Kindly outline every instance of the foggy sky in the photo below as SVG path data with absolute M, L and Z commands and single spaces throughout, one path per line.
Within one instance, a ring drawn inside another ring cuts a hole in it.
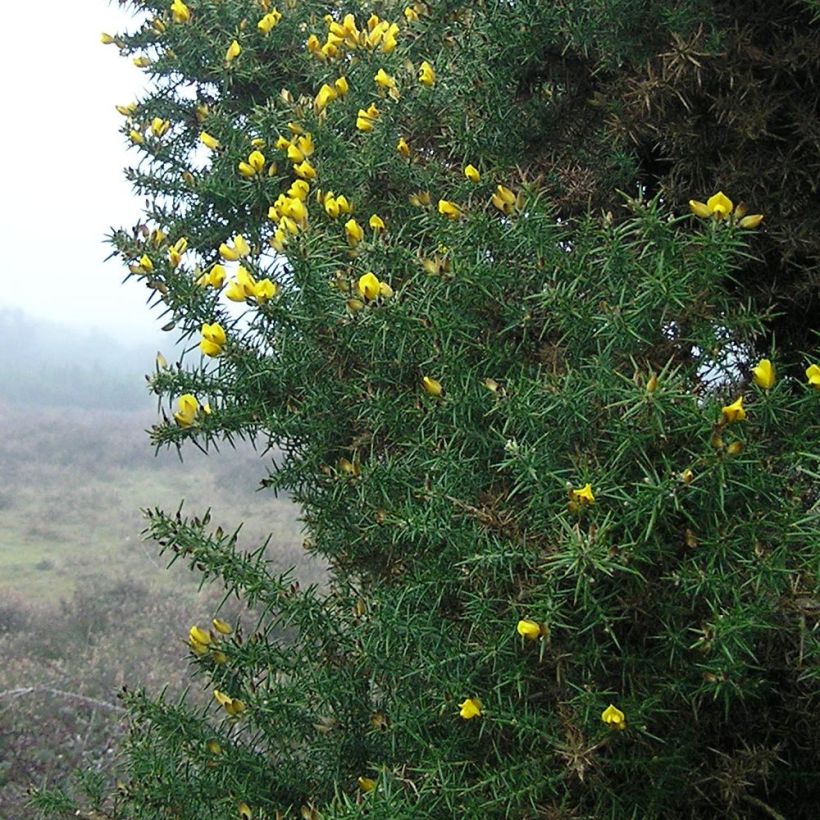
M 137 157 L 118 132 L 123 120 L 113 107 L 136 99 L 146 77 L 113 47 L 100 44 L 100 31 L 115 33 L 129 27 L 128 17 L 115 3 L 104 0 L 48 0 L 44 3 L 10 4 L 4 11 L 5 38 L 0 54 L 0 100 L 4 114 L 0 137 L 0 239 L 3 255 L 0 271 L 0 308 L 20 308 L 28 314 L 80 328 L 95 328 L 111 333 L 127 344 L 162 338 L 158 316 L 145 306 L 146 289 L 134 282 L 121 285 L 125 271 L 116 260 L 103 263 L 110 250 L 103 240 L 110 227 L 130 226 L 138 219 L 140 200 L 132 194 L 121 170 Z

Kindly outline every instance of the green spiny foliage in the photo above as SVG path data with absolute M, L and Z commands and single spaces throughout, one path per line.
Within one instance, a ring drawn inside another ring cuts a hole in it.
M 817 392 L 803 377 L 749 378 L 771 316 L 737 292 L 758 240 L 737 218 L 696 220 L 682 201 L 619 195 L 616 214 L 566 207 L 554 197 L 549 160 L 561 139 L 561 90 L 533 82 L 546 54 L 560 55 L 567 72 L 593 58 L 605 72 L 716 19 L 712 4 L 444 2 L 404 10 L 400 4 L 289 2 L 268 34 L 256 27 L 269 5 L 236 0 L 193 0 L 173 17 L 166 3 L 138 3 L 148 19 L 116 42 L 127 56 L 148 55 L 153 90 L 128 115 L 141 160 L 129 176 L 147 200 L 146 224 L 111 237 L 118 252 L 192 350 L 177 367 L 160 367 L 151 384 L 170 409 L 151 433 L 157 446 L 210 445 L 242 435 L 282 449 L 263 485 L 290 493 L 303 507 L 309 549 L 329 563 L 327 587 L 303 590 L 202 518 L 150 512 L 149 533 L 168 551 L 254 608 L 232 633 L 190 634 L 194 683 L 217 691 L 212 705 L 201 711 L 138 691 L 125 693 L 134 726 L 124 756 L 123 784 L 110 808 L 121 817 L 559 817 L 810 816 L 816 794 L 817 586 Z M 637 190 L 638 158 L 603 137 L 571 145 L 581 164 L 594 163 L 599 185 Z M 376 38 L 372 12 L 397 25 L 395 50 Z M 348 44 L 317 58 L 329 30 Z M 379 68 L 395 79 L 395 93 L 373 82 Z M 613 725 L 601 719 L 610 703 L 626 717 Z M 418 82 L 424 60 L 436 70 L 432 85 Z M 462 173 L 469 162 L 482 172 L 477 182 Z M 317 98 L 323 83 L 335 89 L 336 99 Z M 468 698 L 481 712 L 466 720 Z M 340 195 L 354 208 L 339 215 Z

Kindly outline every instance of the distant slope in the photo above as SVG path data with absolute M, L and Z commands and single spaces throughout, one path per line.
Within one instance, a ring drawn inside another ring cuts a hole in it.
M 0 329 L 6 343 L 0 346 L 0 402 L 41 407 L 69 406 L 84 409 L 107 407 L 118 410 L 148 408 L 156 405 L 146 389 L 144 374 L 152 370 L 156 349 L 152 346 L 126 347 L 105 334 L 95 331 L 83 332 L 54 323 L 32 318 L 17 310 L 0 309 Z

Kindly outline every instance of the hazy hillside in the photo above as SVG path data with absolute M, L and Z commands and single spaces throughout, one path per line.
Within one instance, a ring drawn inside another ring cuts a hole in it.
M 0 308 L 0 326 L 7 343 L 0 346 L 0 400 L 20 406 L 69 406 L 81 408 L 104 407 L 111 409 L 128 409 L 140 406 L 148 408 L 151 404 L 142 375 L 152 370 L 156 348 L 150 344 L 134 347 L 128 347 L 97 331 L 84 332 L 29 317 L 19 311 Z M 168 334 L 166 355 L 171 358 L 174 340 Z
M 197 589 L 199 578 L 179 563 L 169 571 L 155 544 L 142 541 L 142 507 L 176 509 L 182 499 L 193 514 L 211 508 L 213 521 L 229 531 L 243 524 L 240 545 L 249 550 L 273 533 L 268 555 L 278 572 L 298 564 L 297 576 L 305 583 L 322 580 L 322 568 L 305 560 L 297 508 L 287 499 L 256 491 L 266 463 L 250 446 L 206 456 L 192 446 L 184 451 L 182 462 L 174 450 L 155 454 L 145 431 L 156 421 L 156 403 L 145 388 L 144 374 L 153 368 L 156 345 L 130 349 L 101 334 L 77 332 L 0 309 L 0 326 L 12 343 L 0 347 L 0 649 L 0 818 L 22 818 L 25 788 L 31 783 L 60 778 L 77 766 L 106 773 L 112 762 L 108 751 L 121 729 L 115 694 L 124 685 L 179 692 L 186 686 L 188 657 L 185 638 L 192 623 L 207 624 L 225 595 L 220 588 Z M 239 618 L 244 615 L 230 600 L 222 617 Z M 164 352 L 172 360 L 171 334 Z

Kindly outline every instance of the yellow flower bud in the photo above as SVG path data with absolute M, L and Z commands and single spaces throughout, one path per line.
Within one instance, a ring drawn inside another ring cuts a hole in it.
M 348 243 L 352 248 L 359 244 L 363 238 L 364 234 L 363 230 L 355 219 L 350 219 L 345 224 L 345 231 Z
M 230 635 L 233 631 L 231 626 L 226 622 L 215 617 L 212 621 L 212 625 L 216 631 L 224 635 Z
M 190 10 L 182 0 L 173 0 L 170 8 L 173 20 L 177 23 L 184 23 L 190 21 Z
M 363 792 L 367 793 L 371 792 L 375 790 L 377 786 L 377 781 L 373 779 L 365 777 L 359 777 L 357 781 L 359 787 Z
M 369 220 L 369 226 L 375 231 L 379 232 L 385 230 L 385 224 L 383 220 L 377 214 L 372 214 Z
M 400 154 L 406 158 L 409 158 L 411 153 L 409 146 L 405 139 L 402 136 L 398 141 L 396 145 L 396 151 Z
M 472 164 L 468 164 L 464 169 L 464 174 L 466 178 L 470 181 L 474 183 L 478 183 L 480 181 L 481 177 L 480 173 L 476 167 Z
M 442 396 L 443 392 L 443 385 L 437 380 L 425 375 L 422 379 L 422 385 L 425 391 L 430 395 L 437 398 Z
M 438 212 L 451 220 L 458 220 L 463 215 L 458 205 L 451 201 L 440 199 L 438 203 Z
M 434 85 L 436 78 L 435 72 L 431 64 L 425 60 L 422 63 L 419 69 L 418 79 L 421 84 L 427 87 L 431 87 Z
M 820 389 L 820 367 L 816 364 L 810 364 L 805 373 L 809 385 L 816 389 Z
M 748 229 L 755 229 L 760 225 L 764 218 L 763 214 L 755 214 L 753 215 L 744 216 L 738 223 L 741 228 Z
M 226 52 L 225 59 L 226 63 L 230 64 L 238 57 L 241 52 L 241 48 L 237 40 L 233 40 Z
M 205 146 L 212 150 L 217 150 L 220 146 L 219 140 L 214 137 L 207 132 L 203 131 L 200 135 L 199 139 Z

